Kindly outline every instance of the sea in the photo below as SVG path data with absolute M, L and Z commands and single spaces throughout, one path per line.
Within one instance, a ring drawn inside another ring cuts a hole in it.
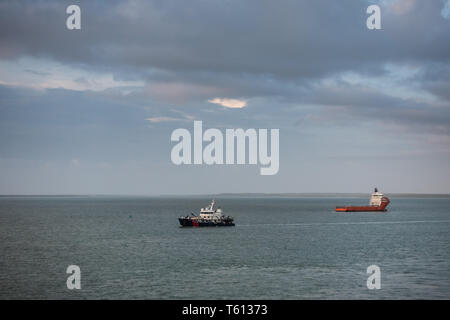
M 194 213 L 211 202 L 211 196 L 4 196 L 0 197 L 0 299 L 273 299 L 450 299 L 450 197 L 417 196 L 392 197 L 388 212 L 335 213 L 334 206 L 347 204 L 364 205 L 368 204 L 368 196 L 259 196 L 219 195 L 214 198 L 226 215 L 234 216 L 236 227 L 181 228 L 177 217 Z M 80 268 L 80 289 L 67 289 L 67 268 L 73 264 Z M 372 273 L 367 271 L 370 266 L 378 266 L 380 289 L 369 289 L 367 282 Z

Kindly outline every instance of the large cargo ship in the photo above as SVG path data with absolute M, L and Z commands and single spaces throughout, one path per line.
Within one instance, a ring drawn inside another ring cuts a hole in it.
M 368 206 L 344 206 L 340 207 L 336 206 L 335 209 L 336 212 L 364 212 L 379 211 L 383 211 L 381 212 L 387 211 L 387 207 L 390 202 L 389 198 L 385 196 L 375 188 L 374 192 L 371 196 L 370 203 Z
M 198 227 L 221 226 L 234 226 L 234 218 L 229 216 L 224 216 L 220 207 L 215 209 L 215 200 L 212 200 L 211 204 L 205 208 L 201 208 L 199 216 L 196 216 L 192 213 L 191 216 L 183 216 L 178 219 L 181 226 L 186 227 Z

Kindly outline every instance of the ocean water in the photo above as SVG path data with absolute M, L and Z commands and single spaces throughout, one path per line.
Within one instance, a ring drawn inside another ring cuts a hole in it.
M 0 197 L 0 299 L 450 299 L 450 198 L 392 198 L 388 213 L 335 213 L 333 209 L 335 205 L 368 203 L 368 198 L 224 197 L 215 197 L 225 214 L 235 216 L 236 227 L 216 228 L 179 228 L 177 216 L 196 212 L 209 203 L 211 199 L 195 197 Z M 381 290 L 367 290 L 367 267 L 375 264 L 381 268 Z M 78 265 L 81 270 L 81 290 L 68 290 L 66 268 L 70 265 Z

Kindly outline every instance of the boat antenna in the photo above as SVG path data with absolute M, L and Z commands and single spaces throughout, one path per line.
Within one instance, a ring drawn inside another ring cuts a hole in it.
M 375 188 L 374 192 L 378 192 L 377 188 L 375 186 Z

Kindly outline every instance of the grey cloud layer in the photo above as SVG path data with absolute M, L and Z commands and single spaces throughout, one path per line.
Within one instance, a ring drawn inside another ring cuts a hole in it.
M 71 32 L 65 29 L 65 3 L 60 1 L 4 1 L 0 3 L 0 58 L 13 59 L 24 56 L 44 57 L 94 70 L 110 71 L 117 78 L 133 79 L 140 78 L 147 81 L 146 94 L 177 104 L 192 101 L 203 101 L 216 95 L 247 98 L 268 96 L 279 97 L 300 103 L 314 103 L 332 105 L 348 103 L 350 107 L 362 101 L 361 107 L 373 102 L 380 108 L 386 107 L 374 93 L 362 91 L 353 95 L 346 88 L 341 92 L 311 89 L 311 84 L 328 76 L 348 71 L 371 75 L 383 74 L 385 63 L 409 63 L 423 68 L 424 74 L 416 81 L 417 85 L 444 100 L 449 100 L 450 84 L 448 73 L 450 60 L 450 20 L 441 17 L 442 1 L 409 1 L 414 4 L 411 11 L 405 13 L 382 5 L 382 30 L 373 32 L 365 28 L 367 1 L 255 1 L 189 1 L 189 7 L 177 1 L 160 1 L 79 1 L 82 11 L 82 31 Z M 312 97 L 314 92 L 321 96 Z
M 365 27 L 367 1 L 361 1 L 197 1 L 189 1 L 189 8 L 178 1 L 134 1 L 130 2 L 102 1 L 90 1 L 80 2 L 82 10 L 82 32 L 68 32 L 65 28 L 65 3 L 58 1 L 42 1 L 31 4 L 27 1 L 5 1 L 0 4 L 0 34 L 1 56 L 6 59 L 24 55 L 34 55 L 47 56 L 64 62 L 129 68 L 133 71 L 159 69 L 176 72 L 200 72 L 268 74 L 283 78 L 317 77 L 340 71 L 369 69 L 387 61 L 427 61 L 448 62 L 450 58 L 450 33 L 449 22 L 440 15 L 442 1 L 418 1 L 413 11 L 408 14 L 396 14 L 386 9 L 383 19 L 383 31 L 370 33 Z

